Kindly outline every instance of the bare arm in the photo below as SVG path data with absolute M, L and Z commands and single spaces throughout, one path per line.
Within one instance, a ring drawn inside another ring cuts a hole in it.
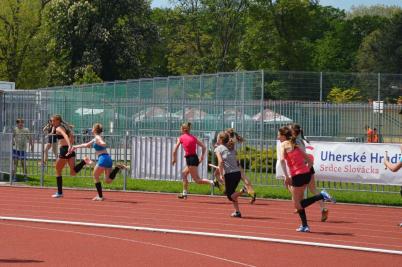
M 89 148 L 95 141 L 94 139 L 90 141 L 89 142 L 78 145 L 74 145 L 73 148 L 73 150 L 80 148 L 85 148 L 85 147 Z
M 387 168 L 393 172 L 396 172 L 402 168 L 402 162 L 399 162 L 395 164 L 393 164 L 390 162 L 389 162 L 388 158 L 386 158 L 384 163 Z
M 223 164 L 223 160 L 221 154 L 218 152 L 216 152 L 216 156 L 218 161 L 218 165 L 219 173 L 220 177 L 223 178 L 224 171 Z
M 202 154 L 200 160 L 201 163 L 204 159 L 206 152 L 206 146 L 201 141 L 197 139 L 197 145 L 201 147 L 202 149 Z
M 280 149 L 280 162 L 282 170 L 285 176 L 285 180 L 284 182 L 287 187 L 289 187 L 291 184 L 291 179 L 289 175 L 287 170 L 287 166 L 285 158 L 285 142 L 281 144 Z
M 172 165 L 175 165 L 177 156 L 177 151 L 180 145 L 180 142 L 178 138 L 177 141 L 174 147 L 172 155 Z

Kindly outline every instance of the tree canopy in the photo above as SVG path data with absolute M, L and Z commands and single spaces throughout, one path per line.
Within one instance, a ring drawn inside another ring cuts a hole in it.
M 318 0 L 178 0 L 173 8 L 151 8 L 149 0 L 5 0 L 0 2 L 0 80 L 15 81 L 18 88 L 33 88 L 96 81 L 107 81 L 145 77 L 208 73 L 259 69 L 280 70 L 348 72 L 381 72 L 402 73 L 402 9 L 395 6 L 354 7 L 348 12 L 328 6 L 322 6 Z

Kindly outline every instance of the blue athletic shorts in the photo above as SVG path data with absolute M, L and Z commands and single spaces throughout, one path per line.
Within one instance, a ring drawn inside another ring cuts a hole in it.
M 26 151 L 22 151 L 13 149 L 13 159 L 16 160 L 26 160 Z
M 98 156 L 97 166 L 105 168 L 112 168 L 113 164 L 112 160 L 109 154 L 102 154 Z

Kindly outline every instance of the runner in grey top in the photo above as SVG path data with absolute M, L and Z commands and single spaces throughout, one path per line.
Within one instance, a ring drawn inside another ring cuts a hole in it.
M 240 172 L 240 167 L 238 166 L 238 162 L 236 157 L 237 155 L 236 150 L 234 149 L 229 150 L 225 145 L 219 145 L 219 146 L 215 148 L 214 152 L 217 153 L 217 152 L 221 154 L 223 161 L 223 165 L 225 174 L 233 173 L 236 172 Z

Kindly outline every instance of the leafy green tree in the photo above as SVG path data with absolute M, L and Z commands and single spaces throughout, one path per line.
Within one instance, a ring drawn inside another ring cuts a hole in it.
M 389 6 L 378 4 L 380 5 L 372 5 L 368 6 L 362 5 L 356 6 L 352 6 L 351 10 L 347 13 L 347 17 L 348 19 L 352 19 L 356 17 L 372 16 L 388 18 L 389 19 L 391 18 L 398 13 L 402 11 L 402 8 L 398 6 L 394 6 L 394 5 Z
M 239 44 L 243 31 L 243 22 L 247 9 L 247 5 L 248 1 L 244 0 L 232 1 L 234 0 L 179 0 L 177 6 L 170 14 L 171 28 L 168 32 L 168 67 L 170 72 L 180 74 L 189 74 L 210 73 L 222 71 L 230 71 L 235 70 Z
M 53 39 L 53 51 L 55 58 L 49 67 L 50 76 L 58 82 L 73 83 L 75 75 L 88 65 L 92 65 L 96 74 L 104 80 L 129 79 L 153 75 L 150 67 L 152 60 L 152 50 L 157 38 L 156 30 L 150 19 L 151 13 L 149 2 L 144 0 L 96 0 L 92 1 L 78 0 L 59 0 L 53 2 L 47 15 L 51 28 L 50 32 Z
M 349 72 L 356 70 L 356 56 L 363 39 L 374 31 L 381 28 L 387 23 L 388 19 L 383 17 L 375 16 L 364 16 L 360 17 L 355 17 L 351 19 L 337 21 L 332 31 L 328 31 L 323 38 L 318 40 L 315 47 L 314 59 L 315 70 L 324 71 Z
M 373 32 L 364 39 L 358 52 L 357 59 L 357 69 L 361 72 L 372 72 L 395 73 L 402 73 L 402 29 L 402 11 L 392 17 L 389 23 L 386 24 L 378 30 Z
M 75 81 L 74 85 L 75 84 L 85 84 L 100 83 L 103 81 L 102 80 L 95 72 L 92 65 L 87 65 L 76 72 Z
M 16 82 L 17 88 L 30 87 L 28 80 L 35 79 L 35 69 L 40 67 L 42 63 L 40 59 L 35 58 L 35 56 L 41 57 L 43 53 L 38 46 L 41 44 L 39 33 L 43 22 L 42 17 L 44 11 L 50 0 L 34 0 L 30 1 L 14 0 L 5 0 L 0 2 L 0 74 L 1 78 L 10 81 Z M 21 78 L 21 73 L 25 70 L 28 73 Z

